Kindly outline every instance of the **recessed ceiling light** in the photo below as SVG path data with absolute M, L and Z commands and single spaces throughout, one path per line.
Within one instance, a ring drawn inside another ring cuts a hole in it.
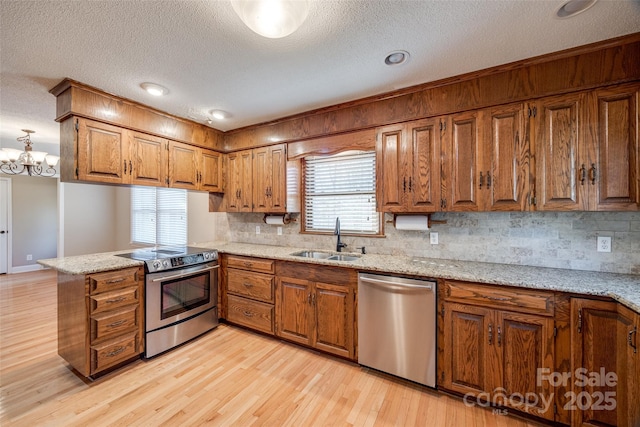
M 405 63 L 409 59 L 410 55 L 407 51 L 398 50 L 392 52 L 387 55 L 384 61 L 386 65 L 392 66 L 395 65 L 399 65 Z
M 230 114 L 225 111 L 221 110 L 217 110 L 213 109 L 215 110 L 210 110 L 209 112 L 212 117 L 217 120 L 223 120 L 231 116 L 230 115 Z
M 567 18 L 572 17 L 580 13 L 585 11 L 593 6 L 598 0 L 569 0 L 562 4 L 562 6 L 557 10 L 556 15 L 559 18 Z
M 145 82 L 140 84 L 141 88 L 143 88 L 145 91 L 154 96 L 161 96 L 165 95 L 169 93 L 168 89 L 160 85 L 153 83 L 149 82 Z

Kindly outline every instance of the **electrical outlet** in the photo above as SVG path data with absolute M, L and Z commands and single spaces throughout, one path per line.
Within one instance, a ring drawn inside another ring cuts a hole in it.
M 597 251 L 600 252 L 611 252 L 612 248 L 611 241 L 611 237 L 598 236 L 597 241 Z
M 282 235 L 283 233 L 283 228 L 280 226 L 278 226 L 277 229 L 277 235 Z
M 260 231 L 260 226 L 256 226 L 256 235 L 259 235 L 261 230 Z
M 27 262 L 28 261 L 31 261 L 33 258 L 32 254 L 28 254 L 26 257 Z
M 430 243 L 434 245 L 437 245 L 439 242 L 438 233 L 436 232 L 431 232 L 430 235 Z

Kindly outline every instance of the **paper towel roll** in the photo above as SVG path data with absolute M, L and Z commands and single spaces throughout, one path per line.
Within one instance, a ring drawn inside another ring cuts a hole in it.
M 428 217 L 427 215 L 398 215 L 395 219 L 395 228 L 398 230 L 409 230 L 424 231 L 429 230 Z
M 285 224 L 284 219 L 284 215 L 267 215 L 265 218 L 265 222 L 266 224 L 275 225 L 283 225 Z

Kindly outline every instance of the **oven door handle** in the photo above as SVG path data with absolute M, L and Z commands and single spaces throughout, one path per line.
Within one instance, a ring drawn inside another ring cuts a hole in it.
M 189 276 L 206 271 L 214 270 L 219 268 L 219 265 L 217 265 L 212 267 L 200 269 L 186 273 L 167 276 L 163 276 L 158 278 L 152 279 L 152 282 L 158 282 Z

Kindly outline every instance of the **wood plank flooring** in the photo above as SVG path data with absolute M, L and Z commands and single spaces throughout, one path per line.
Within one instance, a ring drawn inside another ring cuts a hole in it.
M 534 426 L 538 424 L 511 416 L 497 415 L 486 409 L 465 406 L 461 400 L 438 394 L 433 390 L 290 344 L 225 325 L 198 339 L 151 360 L 139 360 L 93 382 L 77 377 L 57 354 L 56 321 L 56 277 L 54 271 L 45 270 L 0 277 L 0 425 L 5 426 L 312 426 Z

